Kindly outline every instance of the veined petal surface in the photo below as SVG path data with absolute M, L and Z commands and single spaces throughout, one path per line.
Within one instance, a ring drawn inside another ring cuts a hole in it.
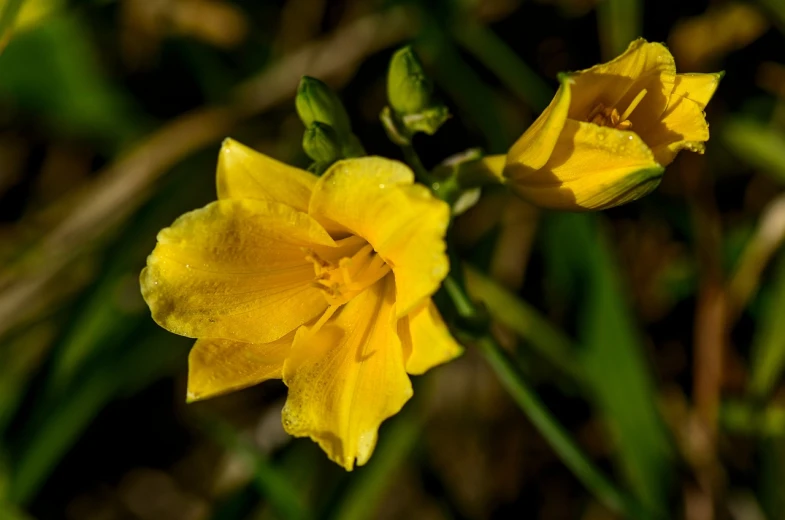
M 308 212 L 320 222 L 333 222 L 346 230 L 367 240 L 394 271 L 396 284 L 396 306 L 399 317 L 407 314 L 437 290 L 449 269 L 444 237 L 449 221 L 449 205 L 433 197 L 426 187 L 414 184 L 414 175 L 408 167 L 397 161 L 376 157 L 340 160 L 322 176 L 314 189 Z
M 335 243 L 323 228 L 309 216 L 282 204 L 264 201 L 228 199 L 212 203 L 201 209 L 187 213 L 159 233 L 158 242 L 141 275 L 142 292 L 156 322 L 172 332 L 189 337 L 206 338 L 220 338 L 253 343 L 266 343 L 280 338 L 325 311 L 326 303 L 320 291 L 310 285 L 314 277 L 313 264 L 305 259 L 305 248 L 335 249 Z
M 387 276 L 337 310 L 334 316 L 316 332 L 305 326 L 297 331 L 291 353 L 284 366 L 283 378 L 290 390 L 282 418 L 285 431 L 296 436 L 308 436 L 318 443 L 332 460 L 349 470 L 368 461 L 376 444 L 378 429 L 382 421 L 398 412 L 412 394 L 411 384 L 405 370 L 401 343 L 396 332 L 394 277 Z
M 283 364 L 290 351 L 294 335 L 294 331 L 281 338 L 269 343 L 247 343 L 221 339 L 198 339 L 190 352 L 188 380 L 187 400 L 191 402 L 206 399 L 252 386 L 269 379 L 278 379 L 282 377 Z

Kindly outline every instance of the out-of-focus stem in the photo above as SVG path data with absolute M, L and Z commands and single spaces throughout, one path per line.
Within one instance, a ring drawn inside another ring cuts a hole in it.
M 785 239 L 785 195 L 780 195 L 771 202 L 765 209 L 753 236 L 745 248 L 728 285 L 728 322 L 732 324 L 749 302 L 759 287 L 762 272 Z
M 538 397 L 536 393 L 528 384 L 514 362 L 489 333 L 485 333 L 476 340 L 477 346 L 507 391 L 565 464 L 584 485 L 605 505 L 625 518 L 646 519 L 655 518 L 635 500 L 615 486 L 593 463 L 582 451 Z M 475 321 L 481 318 L 481 314 L 459 282 L 451 275 L 445 279 L 444 285 L 459 314 L 466 320 Z
M 18 15 L 23 5 L 25 0 L 8 0 L 5 4 L 4 8 L 0 8 L 0 52 L 1 54 L 10 39 L 12 31 Z

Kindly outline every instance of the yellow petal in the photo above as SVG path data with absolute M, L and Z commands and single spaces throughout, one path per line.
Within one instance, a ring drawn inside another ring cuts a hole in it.
M 572 101 L 569 113 L 571 119 L 585 121 L 599 102 L 608 107 L 616 107 L 621 114 L 642 89 L 647 89 L 647 94 L 630 119 L 635 124 L 639 120 L 644 120 L 662 113 L 674 86 L 676 72 L 675 63 L 672 55 L 664 45 L 639 39 L 632 42 L 624 53 L 613 60 L 570 75 L 574 82 L 572 89 Z
M 679 86 L 679 95 L 675 92 L 663 117 L 657 124 L 641 134 L 651 148 L 658 162 L 664 166 L 671 163 L 679 151 L 685 148 L 698 153 L 703 153 L 705 143 L 709 138 L 709 127 L 703 111 L 706 97 L 710 98 L 713 91 L 712 86 L 702 83 L 697 86 L 691 86 L 689 80 Z M 687 88 L 694 88 L 691 95 Z
M 300 211 L 306 212 L 312 189 L 316 183 L 317 177 L 306 171 L 282 163 L 256 151 L 232 139 L 226 139 L 220 151 L 217 172 L 217 190 L 219 199 L 248 199 L 267 200 L 288 205 Z
M 189 365 L 187 399 L 189 403 L 217 396 L 252 386 L 269 379 L 281 378 L 284 361 L 288 355 L 294 338 L 294 331 L 281 338 L 269 343 L 247 343 L 221 339 L 198 339 L 189 354 Z
M 285 430 L 292 435 L 309 437 L 318 443 L 331 459 L 349 471 L 357 460 L 357 465 L 366 464 L 376 444 L 378 428 L 383 421 L 398 412 L 412 394 L 412 388 L 404 367 L 402 347 L 396 332 L 394 285 L 393 277 L 387 276 L 340 308 L 334 316 L 316 332 L 304 326 L 297 331 L 291 353 L 284 366 L 283 377 L 289 391 L 282 418 Z
M 365 238 L 391 267 L 395 275 L 397 294 L 396 306 L 399 316 L 405 315 L 436 291 L 449 270 L 444 238 L 449 220 L 449 205 L 434 198 L 425 186 L 415 185 L 412 171 L 400 162 L 377 157 L 365 157 L 339 161 L 320 178 L 312 195 L 309 213 L 322 223 L 332 221 L 350 232 Z
M 674 96 L 686 97 L 694 102 L 702 109 L 704 109 L 714 94 L 724 74 L 724 72 L 707 74 L 699 73 L 695 73 L 677 74 L 673 95 Z
M 528 172 L 538 170 L 548 161 L 563 129 L 571 103 L 571 88 L 572 80 L 566 75 L 560 75 L 561 84 L 555 96 L 547 108 L 542 112 L 538 118 L 515 143 L 508 152 L 507 163 L 516 163 L 520 165 L 516 170 L 519 175 L 524 175 Z
M 435 366 L 445 363 L 461 355 L 463 351 L 462 347 L 453 339 L 437 308 L 430 299 L 427 303 L 400 320 L 398 327 L 400 337 L 403 345 L 404 357 L 406 361 L 406 370 L 409 374 L 416 375 L 423 374 Z
M 327 304 L 320 291 L 310 285 L 315 275 L 313 264 L 305 259 L 304 248 L 338 249 L 326 231 L 308 215 L 281 204 L 263 201 L 230 199 L 214 202 L 201 209 L 185 214 L 159 233 L 157 246 L 149 257 L 141 276 L 142 292 L 156 322 L 172 332 L 189 337 L 221 338 L 254 343 L 265 343 L 278 339 L 323 312 Z M 323 257 L 329 257 L 328 253 L 320 252 Z
M 568 121 L 551 158 L 545 166 L 535 174 L 526 176 L 524 182 L 513 182 L 516 177 L 515 165 L 508 165 L 510 185 L 516 192 L 536 205 L 553 209 L 574 210 L 605 209 L 635 199 L 650 192 L 659 182 L 663 169 L 655 160 L 652 152 L 636 133 L 570 120 Z

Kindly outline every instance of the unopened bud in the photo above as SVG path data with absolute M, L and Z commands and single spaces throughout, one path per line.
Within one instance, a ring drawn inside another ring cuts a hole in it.
M 339 98 L 328 86 L 318 79 L 305 76 L 301 80 L 297 91 L 295 102 L 297 113 L 306 127 L 310 127 L 316 122 L 328 125 L 335 131 L 340 139 L 346 139 L 350 133 L 350 125 L 349 118 Z
M 407 46 L 394 53 L 389 66 L 387 86 L 389 104 L 398 114 L 414 114 L 422 112 L 429 107 L 434 86 L 426 76 L 421 63 L 411 47 Z
M 309 125 L 304 134 L 302 143 L 303 149 L 307 155 L 317 163 L 331 163 L 341 158 L 341 149 L 336 132 L 331 126 L 317 121 Z

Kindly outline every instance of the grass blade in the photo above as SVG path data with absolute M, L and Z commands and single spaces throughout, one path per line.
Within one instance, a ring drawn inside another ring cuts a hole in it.
M 785 322 L 782 318 L 782 310 L 785 306 L 785 255 L 780 255 L 776 265 L 776 270 L 772 284 L 769 291 L 769 299 L 763 312 L 753 344 L 749 390 L 752 395 L 758 398 L 764 398 L 770 394 L 780 377 L 785 366 Z
M 561 370 L 579 380 L 584 376 L 576 362 L 575 348 L 571 339 L 560 330 L 551 324 L 534 308 L 485 275 L 468 265 L 465 270 L 467 287 L 471 295 L 485 304 L 493 317 L 511 329 L 534 348 L 541 355 Z
M 616 443 L 616 461 L 639 498 L 650 507 L 661 507 L 667 503 L 668 489 L 671 476 L 671 451 L 665 428 L 658 413 L 654 382 L 646 361 L 638 333 L 624 296 L 616 264 L 595 219 L 591 215 L 561 214 L 552 216 L 551 226 L 548 232 L 550 255 L 568 263 L 573 281 L 568 298 L 575 298 L 576 289 L 583 289 L 579 310 L 579 348 L 578 355 L 594 400 Z
M 641 0 L 602 0 L 597 6 L 598 26 L 602 53 L 604 60 L 610 60 L 623 53 L 631 42 L 642 35 L 642 9 Z

